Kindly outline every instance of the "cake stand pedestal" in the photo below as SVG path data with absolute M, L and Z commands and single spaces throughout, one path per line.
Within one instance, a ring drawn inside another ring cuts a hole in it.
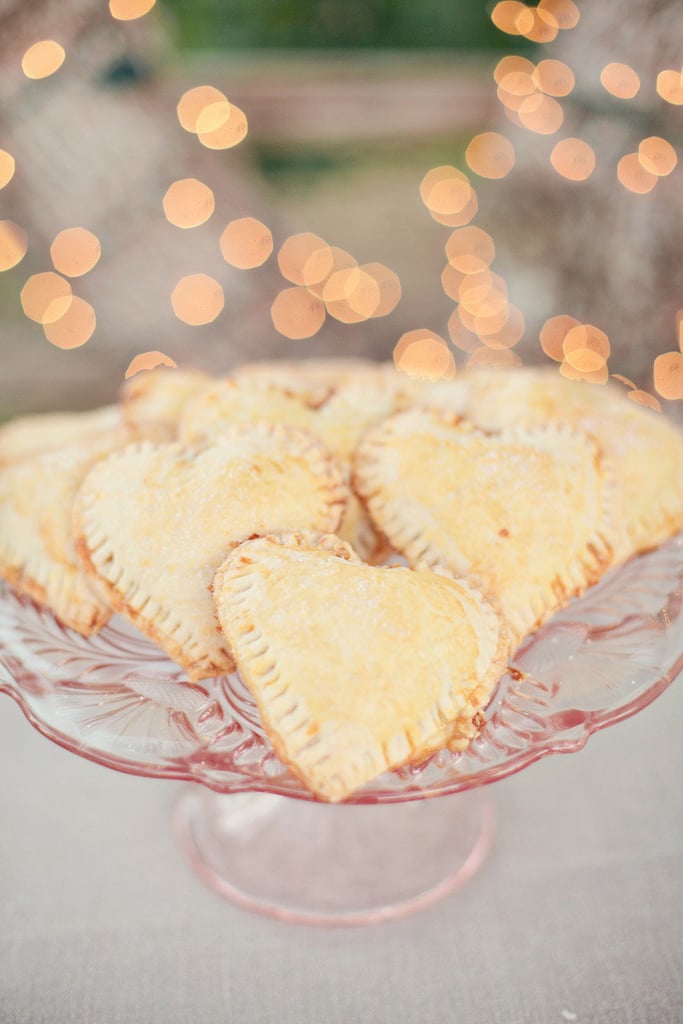
M 488 854 L 494 832 L 494 806 L 487 792 L 480 789 L 438 799 L 385 804 L 326 805 L 263 793 L 224 796 L 197 786 L 187 786 L 176 801 L 173 820 L 176 840 L 195 871 L 212 889 L 243 907 L 288 921 L 329 925 L 367 924 L 398 917 L 430 905 L 458 887 L 474 874 Z

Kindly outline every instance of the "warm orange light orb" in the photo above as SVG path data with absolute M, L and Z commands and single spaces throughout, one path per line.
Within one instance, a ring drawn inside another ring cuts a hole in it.
M 0 188 L 4 188 L 11 180 L 15 172 L 15 161 L 12 155 L 3 149 L 0 149 Z
M 496 132 L 485 132 L 474 137 L 467 147 L 465 156 L 469 167 L 480 176 L 491 179 L 499 179 L 505 177 L 513 168 L 515 161 L 515 155 L 513 145 L 508 139 Z
M 151 370 L 160 365 L 174 368 L 178 367 L 175 361 L 157 349 L 139 354 L 131 361 L 125 373 L 125 379 L 128 379 L 137 373 L 143 371 Z
M 298 286 L 283 290 L 278 294 L 271 307 L 271 317 L 276 330 L 284 336 L 292 340 L 302 340 L 313 336 L 319 331 L 325 321 L 325 307 L 319 298 L 311 294 L 307 288 Z
M 171 297 L 172 307 L 177 318 L 186 323 L 193 326 L 203 325 L 214 321 L 218 317 L 224 306 L 224 293 L 221 285 L 214 278 L 202 273 L 182 277 L 174 288 Z
M 616 62 L 607 64 L 602 70 L 600 80 L 605 90 L 615 97 L 623 99 L 631 99 L 637 94 L 640 88 L 640 79 L 634 69 L 628 65 Z
M 643 166 L 638 153 L 630 153 L 621 158 L 617 167 L 617 176 L 622 185 L 633 193 L 644 194 L 650 193 L 657 183 L 658 177 Z
M 404 333 L 395 346 L 393 356 L 396 368 L 414 378 L 431 380 L 446 379 L 453 379 L 456 372 L 455 360 L 451 350 L 443 338 L 428 329 L 419 329 Z
M 84 345 L 92 336 L 96 327 L 96 315 L 94 309 L 89 303 L 77 296 L 73 296 L 66 312 L 56 321 L 43 323 L 43 328 L 46 339 L 56 347 L 63 349 L 72 349 Z
M 233 220 L 227 225 L 220 238 L 220 246 L 223 257 L 226 262 L 239 269 L 252 269 L 262 265 L 270 256 L 273 250 L 273 239 L 271 231 L 265 224 L 253 217 L 246 217 Z
M 224 104 L 229 104 L 226 96 L 219 90 L 212 86 L 205 85 L 191 88 L 183 94 L 177 106 L 177 113 L 180 124 L 186 131 L 196 134 L 198 130 L 198 122 L 204 111 L 219 108 L 222 113 L 225 109 Z M 210 127 L 217 128 L 219 124 L 211 124 Z M 206 129 L 206 115 L 203 121 Z
M 661 98 L 673 105 L 683 105 L 683 68 L 681 71 L 670 69 L 666 69 L 658 74 L 656 85 L 656 89 Z
M 655 358 L 653 367 L 655 389 L 661 396 L 669 400 L 683 399 L 683 352 L 667 352 Z
M 44 40 L 34 44 L 26 50 L 22 59 L 21 66 L 23 71 L 27 78 L 38 80 L 48 77 L 56 72 L 62 65 L 65 59 L 65 50 L 56 40 Z
M 84 275 L 94 267 L 100 259 L 101 249 L 99 240 L 93 233 L 83 227 L 74 227 L 59 232 L 53 241 L 50 250 L 51 259 L 56 270 L 67 277 L 78 277 Z
M 596 164 L 595 152 L 589 144 L 579 138 L 568 138 L 558 142 L 553 149 L 550 156 L 551 163 L 556 172 L 567 179 L 576 182 L 585 181 L 594 171 Z
M 231 148 L 241 143 L 248 133 L 248 121 L 244 112 L 234 104 L 230 104 L 229 116 L 217 126 L 202 131 L 203 117 L 217 116 L 221 118 L 226 108 L 222 103 L 216 106 L 212 105 L 207 111 L 200 114 L 197 119 L 197 138 L 207 149 L 220 150 Z
M 28 236 L 24 229 L 17 224 L 9 220 L 0 220 L 0 272 L 11 269 L 24 259 L 28 245 Z
M 35 321 L 44 325 L 58 321 L 68 310 L 72 301 L 72 291 L 70 283 L 64 278 L 54 272 L 44 272 L 30 276 L 21 290 L 20 297 L 22 307 L 26 316 Z
M 109 0 L 109 7 L 112 17 L 118 20 L 135 20 L 145 15 L 154 7 L 156 0 Z
M 675 149 L 668 141 L 660 137 L 654 136 L 642 140 L 638 149 L 638 156 L 641 164 L 647 171 L 659 177 L 666 176 L 672 172 L 677 165 L 678 159 Z
M 205 184 L 193 177 L 176 181 L 170 185 L 165 194 L 162 202 L 165 215 L 168 221 L 175 226 L 184 229 L 189 229 L 205 223 L 213 214 L 215 207 L 215 199 L 213 191 Z

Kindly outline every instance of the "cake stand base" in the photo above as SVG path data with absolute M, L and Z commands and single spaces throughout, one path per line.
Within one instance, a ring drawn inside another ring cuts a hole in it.
M 478 789 L 452 796 L 379 805 L 331 805 L 259 793 L 220 795 L 198 784 L 184 788 L 174 807 L 174 830 L 181 849 L 198 875 L 219 894 L 248 909 L 287 921 L 328 926 L 370 924 L 409 914 L 435 902 L 469 879 L 484 861 L 493 839 L 495 817 L 489 791 Z

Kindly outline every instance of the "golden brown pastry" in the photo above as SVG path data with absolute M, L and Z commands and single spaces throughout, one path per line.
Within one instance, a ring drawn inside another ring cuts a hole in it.
M 77 547 L 88 571 L 101 581 L 112 605 L 158 643 L 185 668 L 191 681 L 231 671 L 234 666 L 219 634 L 209 588 L 214 574 L 233 544 L 251 536 L 300 527 L 324 530 L 336 529 L 347 497 L 338 465 L 312 435 L 282 427 L 249 428 L 239 427 L 213 444 L 195 449 L 176 444 L 156 445 L 149 443 L 134 445 L 98 464 L 85 480 L 78 497 L 74 517 Z
M 123 442 L 125 436 L 120 430 L 107 439 L 99 437 L 62 446 L 60 450 L 29 456 L 0 470 L 0 574 L 17 589 L 50 608 L 63 623 L 85 635 L 97 632 L 111 617 L 111 607 L 101 592 L 87 576 L 76 554 L 72 531 L 72 509 L 77 492 L 91 466 Z
M 180 416 L 185 404 L 210 386 L 213 378 L 200 371 L 160 366 L 151 370 L 139 372 L 125 382 L 121 391 L 121 406 L 124 422 L 141 437 L 156 441 L 170 441 L 176 439 Z
M 505 632 L 493 610 L 469 584 L 432 571 L 368 566 L 338 537 L 297 533 L 248 541 L 232 551 L 216 575 L 213 590 L 221 625 L 242 677 L 256 699 L 265 728 L 279 756 L 321 800 L 341 801 L 381 772 L 427 756 L 450 736 L 455 747 L 465 747 L 483 726 L 482 711 L 504 667 L 508 644 Z
M 413 564 L 443 565 L 459 576 L 468 576 L 500 605 L 516 642 L 546 621 L 552 612 L 596 581 L 612 560 L 614 533 L 614 477 L 593 440 L 564 426 L 512 427 L 493 435 L 460 420 L 452 421 L 428 410 L 412 409 L 388 419 L 367 434 L 356 455 L 354 485 L 364 498 L 373 519 L 396 549 Z
M 108 406 L 84 412 L 72 413 L 49 413 L 16 418 L 0 427 L 0 467 L 34 455 L 59 449 L 83 439 L 89 440 L 96 436 L 105 438 L 119 436 L 123 428 L 121 412 L 117 406 Z
M 524 368 L 508 373 L 481 370 L 468 375 L 467 417 L 485 429 L 498 429 L 516 423 L 544 423 L 550 420 L 561 421 L 594 437 L 615 466 L 618 488 L 618 534 L 614 561 L 623 562 L 637 552 L 654 547 L 683 528 L 683 432 L 667 417 L 630 401 L 622 390 L 615 387 L 568 381 L 551 369 Z

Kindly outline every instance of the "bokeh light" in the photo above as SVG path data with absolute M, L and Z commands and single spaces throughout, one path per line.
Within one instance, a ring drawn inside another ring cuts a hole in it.
M 683 105 L 683 70 L 679 71 L 671 69 L 667 69 L 660 72 L 657 77 L 656 89 L 661 98 L 667 102 L 674 105 Z
M 485 318 L 475 317 L 473 324 L 476 334 L 486 346 L 494 350 L 504 350 L 512 348 L 521 340 L 524 335 L 526 327 L 525 320 L 521 310 L 512 304 L 508 304 L 504 310 L 506 317 L 505 322 L 500 325 L 497 330 L 487 330 L 486 325 L 492 323 L 493 317 Z
M 646 169 L 641 162 L 638 153 L 630 153 L 621 158 L 617 167 L 617 177 L 624 187 L 636 194 L 647 194 L 657 185 L 658 177 Z
M 314 249 L 306 259 L 302 269 L 303 282 L 313 295 L 319 298 L 323 298 L 324 289 L 331 276 L 338 271 L 350 269 L 358 265 L 357 259 L 347 251 L 337 246 L 330 246 L 326 244 L 321 248 Z
M 467 275 L 460 286 L 458 297 L 461 306 L 475 317 L 485 319 L 490 318 L 508 309 L 507 293 L 507 286 L 505 282 L 500 276 L 489 271 L 483 271 Z
M 661 405 L 656 398 L 643 390 L 637 389 L 627 393 L 627 398 L 639 404 L 658 412 L 661 412 Z
M 525 14 L 518 17 L 517 23 L 521 33 L 526 39 L 539 44 L 546 44 L 555 40 L 559 31 L 558 23 L 552 13 L 545 9 L 530 7 Z M 531 22 L 529 25 L 529 15 L 531 15 Z
M 28 48 L 24 54 L 21 63 L 22 69 L 27 78 L 38 80 L 48 77 L 56 72 L 62 65 L 65 59 L 65 50 L 57 41 L 49 39 L 37 42 Z
M 163 207 L 166 218 L 173 225 L 183 229 L 193 228 L 206 222 L 213 214 L 215 207 L 215 200 L 213 191 L 205 184 L 194 178 L 188 178 L 175 181 L 168 188 L 163 198 Z
M 311 232 L 301 232 L 288 237 L 278 251 L 277 260 L 281 274 L 287 280 L 297 285 L 310 285 L 319 283 L 327 278 L 332 271 L 333 259 L 330 248 L 324 239 Z
M 623 99 L 631 99 L 637 94 L 640 88 L 640 79 L 634 69 L 627 64 L 615 62 L 607 64 L 601 71 L 600 80 L 605 90 L 615 97 Z
M 100 259 L 101 249 L 99 240 L 93 233 L 83 227 L 76 227 L 63 230 L 56 235 L 50 247 L 50 253 L 53 265 L 58 272 L 69 277 L 79 277 L 90 271 Z
M 420 192 L 422 200 L 430 213 L 448 216 L 460 214 L 472 197 L 472 188 L 468 178 L 464 173 L 451 166 L 441 166 L 431 169 L 424 177 L 420 185 Z
M 154 350 L 139 354 L 131 361 L 125 373 L 125 379 L 128 379 L 139 372 L 151 370 L 158 366 L 166 366 L 172 368 L 178 367 L 175 361 L 161 351 Z
M 554 134 L 562 125 L 564 118 L 564 113 L 561 105 L 553 97 L 542 94 L 536 94 L 524 98 L 517 112 L 521 124 L 528 129 L 538 134 Z
M 489 337 L 503 330 L 509 319 L 511 307 L 507 304 L 497 313 L 488 317 L 476 316 L 472 314 L 462 305 L 458 305 L 458 314 L 464 326 L 481 340 L 486 342 Z
M 573 317 L 565 314 L 561 314 L 547 319 L 540 331 L 540 341 L 543 352 L 552 359 L 558 362 L 562 362 L 564 358 L 563 346 L 565 337 L 571 329 L 579 325 L 579 321 Z
M 649 172 L 659 177 L 666 176 L 672 172 L 677 165 L 678 159 L 674 147 L 666 140 L 660 137 L 654 136 L 645 139 L 639 144 L 638 155 L 641 165 Z
M 458 308 L 449 316 L 448 325 L 448 330 L 449 336 L 453 344 L 466 353 L 471 353 L 481 346 L 481 341 L 472 331 L 465 327 L 459 315 Z
M 381 298 L 379 285 L 375 278 L 360 267 L 352 267 L 334 272 L 324 286 L 322 297 L 328 313 L 335 318 L 346 323 L 357 323 L 375 316 L 380 303 Z
M 554 97 L 563 97 L 569 95 L 575 86 L 575 77 L 573 72 L 567 64 L 559 60 L 551 59 L 545 59 L 540 61 L 531 74 L 532 84 L 547 95 Z
M 631 380 L 623 375 L 614 373 L 611 376 L 627 387 L 631 389 L 636 389 L 636 384 Z
M 185 276 L 178 281 L 171 295 L 171 300 L 173 311 L 178 319 L 192 326 L 204 325 L 213 321 L 218 317 L 224 306 L 224 295 L 222 287 L 215 279 L 203 273 L 199 273 Z
M 495 247 L 492 237 L 482 229 L 476 226 L 468 226 L 453 231 L 448 240 L 445 249 L 449 263 L 458 270 L 465 274 L 475 273 L 488 268 L 495 256 Z
M 533 19 L 526 5 L 516 0 L 500 0 L 495 6 L 491 14 L 491 20 L 498 29 L 510 35 L 520 35 L 525 28 L 530 28 L 533 24 Z
M 382 263 L 376 262 L 361 265 L 360 269 L 375 281 L 379 290 L 379 301 L 372 316 L 376 318 L 387 316 L 397 307 L 402 295 L 402 290 L 400 280 L 397 274 Z
M 460 287 L 466 275 L 461 271 L 457 270 L 452 264 L 447 263 L 443 271 L 441 277 L 442 288 L 447 296 L 457 302 L 459 298 Z
M 26 231 L 12 220 L 0 220 L 0 271 L 6 271 L 17 265 L 25 256 L 28 245 L 28 237 Z
M 576 4 L 571 0 L 540 0 L 538 7 L 539 12 L 543 11 L 551 15 L 555 21 L 560 30 L 568 30 L 575 27 L 578 23 L 580 19 L 580 11 Z
M 262 222 L 252 217 L 244 217 L 229 222 L 222 234 L 220 240 L 220 246 L 223 257 L 228 264 L 240 269 L 253 269 L 265 263 L 273 251 L 273 238 L 270 229 Z
M 62 349 L 71 349 L 79 347 L 86 343 L 92 336 L 96 327 L 96 315 L 92 306 L 80 297 L 72 296 L 68 310 L 58 320 L 43 324 L 43 328 L 46 339 L 55 346 Z
M 472 187 L 470 197 L 467 203 L 458 213 L 450 214 L 439 213 L 433 209 L 429 211 L 432 218 L 437 222 L 445 226 L 453 228 L 468 225 L 478 212 L 478 199 L 475 191 Z
M 508 71 L 502 76 L 498 82 L 500 88 L 503 93 L 507 95 L 523 97 L 533 93 L 538 89 L 533 78 L 533 64 L 532 71 L 520 70 L 512 70 Z
M 199 126 L 203 114 L 200 114 L 197 120 L 197 136 L 200 142 L 207 148 L 215 150 L 222 150 L 234 147 L 244 140 L 248 132 L 248 121 L 244 112 L 234 104 L 230 104 L 229 115 L 225 121 L 215 128 L 208 130 L 201 130 Z M 220 110 L 220 117 L 226 108 L 220 104 L 209 108 L 215 113 Z
M 456 372 L 456 366 L 453 353 L 444 339 L 434 332 L 427 329 L 418 329 L 404 333 L 395 346 L 393 356 L 396 369 L 414 378 L 431 380 L 454 379 Z
M 225 104 L 229 104 L 226 96 L 215 87 L 207 85 L 192 87 L 182 95 L 177 107 L 177 113 L 180 124 L 186 131 L 196 134 L 198 121 L 204 111 L 211 109 L 216 109 L 222 113 L 225 109 Z M 223 123 L 206 125 L 206 116 L 202 122 L 205 130 L 219 127 Z
M 485 132 L 474 137 L 467 146 L 465 155 L 467 163 L 471 170 L 480 176 L 491 179 L 499 179 L 505 177 L 513 168 L 515 161 L 515 153 L 511 142 L 501 134 L 494 132 Z
M 607 335 L 593 324 L 579 324 L 570 328 L 564 338 L 562 348 L 565 360 L 572 368 L 583 374 L 589 374 L 597 372 L 605 365 L 610 354 L 610 345 Z
M 527 58 L 515 55 L 509 55 L 502 58 L 496 66 L 493 77 L 497 84 L 501 85 L 506 76 L 511 75 L 527 76 L 519 78 L 522 83 L 526 83 L 527 79 L 530 81 L 535 68 L 534 63 Z M 511 83 L 515 80 L 511 78 Z
M 276 330 L 285 337 L 294 340 L 300 340 L 311 337 L 319 331 L 325 321 L 325 307 L 322 301 L 305 287 L 298 286 L 282 290 L 277 296 L 271 307 L 271 317 Z
M 554 147 L 550 156 L 551 163 L 556 172 L 570 181 L 585 181 L 594 171 L 596 164 L 595 152 L 589 144 L 579 138 L 566 138 L 558 142 Z
M 655 390 L 663 397 L 669 400 L 683 399 L 683 353 L 674 351 L 661 354 L 655 358 L 653 372 Z
M 12 155 L 3 149 L 0 149 L 0 188 L 4 188 L 9 183 L 13 177 L 15 172 L 15 161 Z
M 195 130 L 196 134 L 200 135 L 215 132 L 227 123 L 232 113 L 232 106 L 227 99 L 222 99 L 208 104 L 197 114 Z
M 49 271 L 30 276 L 21 290 L 20 296 L 22 307 L 26 316 L 35 321 L 44 325 L 55 322 L 65 315 L 71 304 L 73 296 L 70 283 L 64 278 L 57 274 Z
M 156 0 L 109 0 L 109 7 L 112 17 L 118 20 L 135 20 L 145 15 L 154 7 Z
M 559 367 L 559 371 L 562 376 L 569 380 L 582 382 L 599 385 L 605 385 L 609 379 L 609 372 L 605 363 L 600 366 L 596 370 L 586 371 L 579 370 L 566 360 L 564 360 Z

